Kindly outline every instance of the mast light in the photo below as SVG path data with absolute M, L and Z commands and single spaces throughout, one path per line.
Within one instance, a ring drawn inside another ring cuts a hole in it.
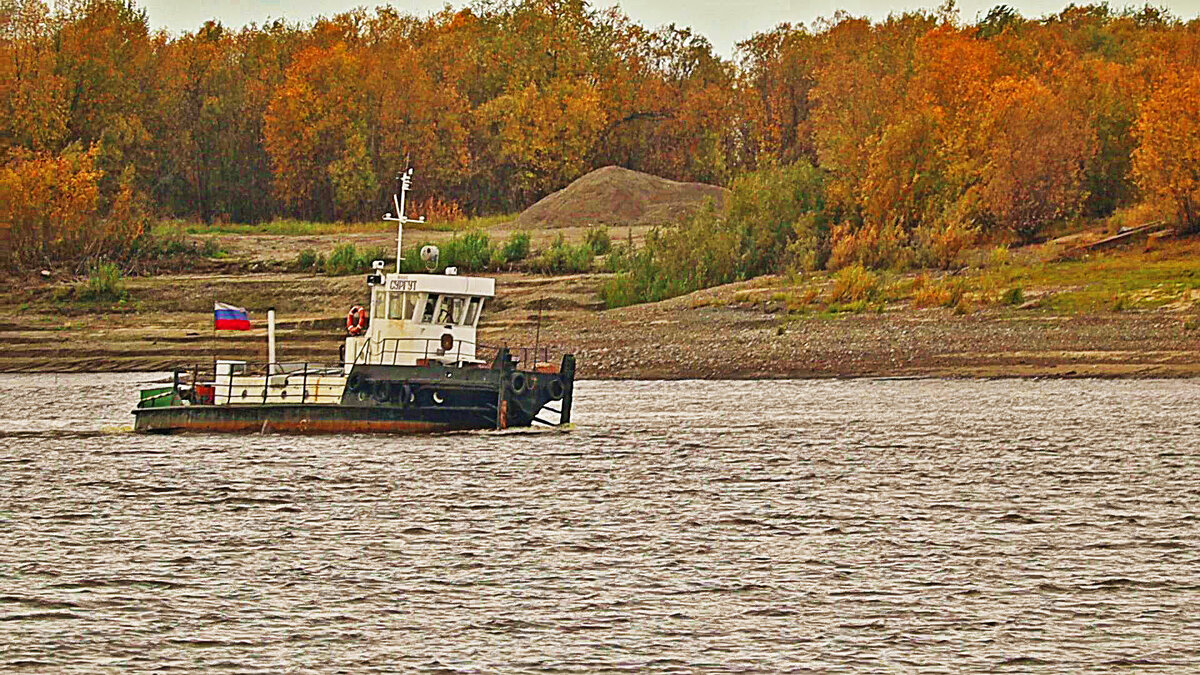
M 402 239 L 403 227 L 404 223 L 425 223 L 425 216 L 414 219 L 407 218 L 404 209 L 407 193 L 410 189 L 413 170 L 410 166 L 404 173 L 397 176 L 400 183 L 399 195 L 393 194 L 396 217 L 390 212 L 384 215 L 384 220 L 397 222 L 397 252 L 396 273 L 401 272 L 401 263 L 403 259 Z

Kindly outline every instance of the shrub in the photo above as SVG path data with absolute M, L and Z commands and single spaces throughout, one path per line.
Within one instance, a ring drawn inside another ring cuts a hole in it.
M 631 245 L 622 243 L 614 246 L 603 261 L 602 270 L 611 273 L 626 271 L 630 270 L 630 260 L 635 251 Z
M 0 265 L 24 268 L 59 262 L 80 263 L 100 257 L 121 259 L 129 256 L 143 237 L 148 221 L 144 198 L 134 187 L 134 172 L 128 169 L 114 180 L 96 165 L 100 164 L 98 147 L 83 151 L 73 145 L 59 155 L 14 150 L 0 169 L 0 245 Z
M 1003 267 L 1009 265 L 1011 262 L 1011 253 L 1008 247 L 1004 246 L 995 246 L 990 253 L 990 262 L 993 267 Z
M 870 300 L 877 295 L 879 288 L 879 279 L 877 275 L 859 264 L 855 264 L 838 271 L 834 276 L 828 299 L 832 303 L 851 303 Z
M 85 284 L 79 293 L 79 298 L 83 300 L 116 302 L 128 298 L 128 292 L 125 286 L 123 273 L 117 265 L 110 262 L 102 262 L 92 268 Z
M 825 203 L 824 173 L 803 161 L 787 166 L 772 166 L 746 174 L 731 182 L 725 228 L 737 234 L 738 263 L 735 278 L 743 279 L 767 273 L 783 271 L 788 261 L 789 249 L 798 236 L 797 225 L 803 221 L 803 236 L 810 240 L 803 246 L 818 253 L 825 248 L 829 230 L 829 221 Z
M 966 288 L 962 280 L 956 279 L 934 283 L 926 283 L 917 288 L 913 295 L 912 304 L 914 308 L 943 307 L 958 307 L 963 301 Z
M 320 269 L 324 267 L 324 257 L 316 252 L 312 249 L 305 249 L 300 251 L 293 263 L 292 268 L 298 271 L 306 271 Z
M 632 305 L 644 301 L 638 290 L 633 278 L 628 273 L 620 273 L 602 283 L 600 295 L 606 307 L 610 309 Z
M 544 273 L 577 273 L 590 271 L 594 256 L 593 249 L 586 243 L 575 246 L 567 245 L 560 233 L 548 249 L 544 250 L 534 266 L 537 270 Z
M 486 270 L 491 262 L 493 252 L 488 235 L 480 231 L 472 231 L 461 237 L 455 236 L 440 247 L 441 255 L 441 263 L 443 267 L 455 267 L 464 272 L 473 272 Z
M 900 227 L 892 225 L 885 226 L 875 223 L 864 225 L 856 229 L 848 224 L 840 225 L 833 228 L 831 250 L 828 265 L 830 269 L 839 269 L 856 264 L 873 269 L 903 268 L 911 261 L 911 254 L 907 247 L 908 237 Z
M 801 216 L 793 225 L 795 236 L 794 240 L 789 244 L 787 252 L 791 266 L 802 271 L 813 271 L 825 268 L 830 257 L 828 229 L 825 225 L 821 214 L 813 213 L 808 213 Z
M 608 254 L 612 247 L 611 239 L 607 227 L 603 226 L 595 226 L 589 228 L 585 234 L 585 241 L 592 250 L 596 256 Z
M 329 276 L 343 276 L 366 272 L 370 270 L 373 261 L 386 259 L 386 250 L 382 247 L 373 247 L 360 252 L 356 248 L 354 244 L 344 244 L 337 246 L 324 262 L 324 273 Z
M 631 242 L 609 254 L 605 268 L 623 275 L 606 283 L 605 300 L 611 306 L 641 302 L 651 302 L 771 272 L 782 272 L 794 262 L 809 269 L 824 266 L 828 248 L 828 220 L 824 210 L 823 173 L 809 165 L 798 163 L 788 167 L 769 167 L 740 177 L 732 184 L 727 210 L 721 213 L 713 203 L 676 225 L 651 231 L 642 250 L 634 252 Z
M 920 260 L 923 265 L 945 270 L 961 267 L 960 258 L 962 252 L 976 243 L 979 237 L 979 229 L 957 218 L 946 222 L 935 222 L 929 226 L 918 227 L 915 232 Z
M 376 261 L 385 261 L 389 256 L 388 250 L 384 247 L 380 246 L 374 246 L 363 250 L 359 260 L 359 271 L 363 272 L 371 269 L 372 263 Z
M 466 220 L 465 214 L 459 203 L 431 196 L 424 199 L 411 201 L 411 210 L 407 209 L 410 214 L 417 214 L 426 217 L 428 223 L 448 223 Z
M 502 248 L 500 257 L 504 263 L 514 263 L 524 260 L 529 256 L 531 244 L 531 238 L 529 233 L 517 231 L 512 233 L 506 241 Z
M 330 276 L 344 276 L 358 272 L 359 255 L 354 244 L 344 244 L 336 247 L 327 260 L 324 269 L 325 273 Z
M 208 237 L 203 239 L 199 251 L 200 255 L 211 258 L 221 255 L 222 251 L 219 242 L 216 237 Z
M 1006 291 L 1001 298 L 1001 302 L 1007 305 L 1014 306 L 1018 306 L 1024 304 L 1025 300 L 1023 289 L 1019 286 L 1015 286 Z

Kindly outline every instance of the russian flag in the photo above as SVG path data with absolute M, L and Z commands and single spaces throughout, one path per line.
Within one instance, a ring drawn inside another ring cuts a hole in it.
M 214 312 L 214 320 L 215 330 L 250 330 L 251 328 L 246 309 L 222 303 L 215 303 Z

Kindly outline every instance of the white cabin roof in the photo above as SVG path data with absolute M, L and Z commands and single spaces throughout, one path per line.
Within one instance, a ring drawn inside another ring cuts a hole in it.
M 385 287 L 390 291 L 418 292 L 487 297 L 495 297 L 495 280 L 491 278 L 427 274 L 402 274 L 392 273 L 385 275 Z

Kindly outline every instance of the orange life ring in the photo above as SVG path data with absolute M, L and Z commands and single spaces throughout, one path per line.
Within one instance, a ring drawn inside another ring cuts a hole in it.
M 368 324 L 368 312 L 361 306 L 355 305 L 349 311 L 346 321 L 346 329 L 350 335 L 355 336 L 362 334 L 365 330 Z

